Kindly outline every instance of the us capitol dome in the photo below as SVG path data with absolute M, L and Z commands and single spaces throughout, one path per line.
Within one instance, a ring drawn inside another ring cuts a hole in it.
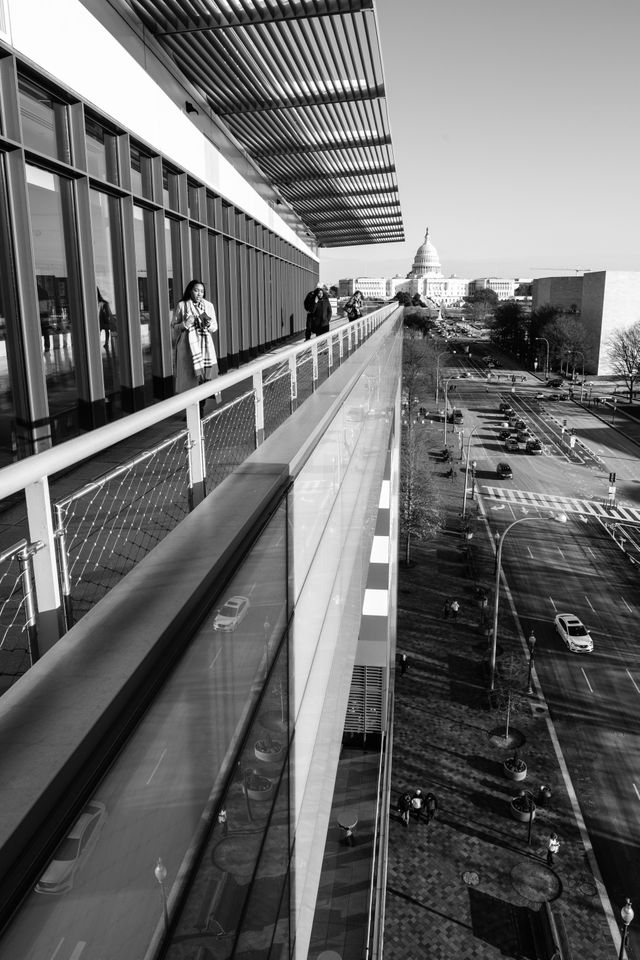
M 414 279 L 431 278 L 443 278 L 442 270 L 438 253 L 435 247 L 429 238 L 429 229 L 427 228 L 425 235 L 424 242 L 418 247 L 410 273 L 408 274 L 408 278 Z

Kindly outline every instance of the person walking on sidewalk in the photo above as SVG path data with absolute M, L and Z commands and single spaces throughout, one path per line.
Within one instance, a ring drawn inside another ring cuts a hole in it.
M 451 600 L 448 598 L 444 600 L 443 617 L 446 621 L 449 617 L 451 609 Z
M 436 797 L 432 792 L 428 792 L 425 798 L 424 805 L 424 815 L 427 827 L 437 815 L 438 802 Z
M 406 653 L 402 653 L 400 661 L 400 667 L 401 675 L 403 676 L 407 673 L 408 667 L 408 658 Z
M 450 612 L 451 610 L 451 618 L 453 621 L 457 621 L 459 609 L 460 609 L 460 605 L 455 598 L 451 603 Z
M 486 622 L 488 606 L 488 600 L 487 596 L 483 594 L 480 598 L 479 602 L 480 612 L 480 618 L 479 623 L 480 627 L 484 626 Z
M 398 809 L 400 813 L 400 817 L 405 827 L 408 828 L 412 805 L 411 800 L 412 800 L 411 796 L 407 791 L 400 796 L 398 803 Z
M 546 860 L 548 866 L 553 866 L 555 856 L 558 852 L 560 847 L 560 842 L 556 833 L 551 833 L 547 846 L 547 856 Z
M 422 819 L 424 810 L 423 806 L 424 802 L 421 789 L 419 788 L 415 790 L 411 800 L 411 806 L 412 812 L 415 816 L 417 822 L 419 823 Z

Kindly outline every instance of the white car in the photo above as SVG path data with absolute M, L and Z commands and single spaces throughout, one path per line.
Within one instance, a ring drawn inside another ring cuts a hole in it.
M 213 626 L 214 630 L 225 631 L 234 631 L 246 614 L 249 607 L 249 599 L 243 596 L 237 595 L 229 598 L 222 607 L 217 612 L 213 622 Z
M 560 613 L 555 618 L 555 628 L 557 632 L 566 644 L 571 652 L 582 653 L 589 653 L 593 651 L 593 641 L 589 633 L 579 618 L 571 613 Z
M 42 894 L 64 894 L 72 889 L 76 873 L 82 864 L 85 863 L 96 844 L 106 817 L 106 808 L 103 803 L 96 801 L 89 801 L 66 837 L 60 844 L 48 866 L 35 887 L 36 892 Z

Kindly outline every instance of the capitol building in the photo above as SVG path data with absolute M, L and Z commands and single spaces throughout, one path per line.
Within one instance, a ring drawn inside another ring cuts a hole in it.
M 438 252 L 431 239 L 427 227 L 424 239 L 416 251 L 411 269 L 405 277 L 397 276 L 391 278 L 373 277 L 352 278 L 339 280 L 339 297 L 351 296 L 355 290 L 360 290 L 367 298 L 391 300 L 399 291 L 406 291 L 412 296 L 417 293 L 426 303 L 430 303 L 438 307 L 459 305 L 465 297 L 481 289 L 493 289 L 500 300 L 512 299 L 519 284 L 532 281 L 521 279 L 508 279 L 487 277 L 470 280 L 452 275 L 445 277 L 443 273 Z

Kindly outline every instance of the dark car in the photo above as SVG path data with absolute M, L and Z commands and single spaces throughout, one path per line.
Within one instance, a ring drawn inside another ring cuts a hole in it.
M 560 399 L 560 394 L 556 393 L 552 393 L 548 395 L 547 399 L 550 401 L 559 401 Z
M 518 429 L 516 435 L 516 439 L 520 442 L 524 442 L 528 441 L 531 437 L 531 433 L 528 427 L 523 428 L 525 429 Z
M 505 442 L 505 450 L 508 452 L 518 452 L 519 448 L 518 441 L 514 438 L 509 437 Z
M 498 434 L 498 438 L 502 441 L 506 440 L 508 438 L 512 435 L 512 431 L 507 428 L 505 429 L 501 429 Z
M 542 444 L 537 438 L 531 438 L 526 443 L 526 452 L 530 454 L 537 455 L 541 455 L 543 451 Z
M 505 413 L 511 413 L 513 410 L 512 406 L 508 403 L 506 402 L 502 402 L 499 406 L 499 411 Z
M 555 388 L 563 386 L 564 380 L 561 378 L 554 378 L 547 381 L 546 386 Z
M 509 479 L 513 477 L 511 466 L 505 462 L 501 462 L 497 464 L 496 472 L 499 479 Z
M 569 393 L 564 392 L 560 394 L 558 399 L 561 401 L 568 401 L 570 398 Z

